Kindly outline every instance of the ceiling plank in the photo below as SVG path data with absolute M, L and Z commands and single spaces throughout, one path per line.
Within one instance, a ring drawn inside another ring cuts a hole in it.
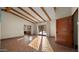
M 29 19 L 37 23 L 37 22 L 27 16 L 16 10 L 12 8 L 10 9 L 18 13 L 23 16 L 24 16 Z
M 51 22 L 51 18 L 50 17 L 44 8 L 45 7 L 40 7 L 45 14 L 48 18 Z
M 40 22 L 40 20 L 39 20 L 28 12 L 22 8 L 21 7 L 17 7 L 24 12 L 32 17 Z
M 7 12 L 7 9 L 1 9 L 1 10 L 12 14 L 23 19 L 28 21 L 34 24 L 35 24 L 35 23 L 19 15 L 8 10 Z
M 27 7 L 31 10 L 37 15 L 44 21 L 46 22 L 47 21 L 43 19 L 32 7 Z

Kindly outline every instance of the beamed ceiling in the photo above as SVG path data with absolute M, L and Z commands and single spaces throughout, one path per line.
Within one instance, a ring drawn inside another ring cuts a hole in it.
M 53 8 L 51 7 L 6 7 L 1 10 L 4 11 L 8 13 L 10 13 L 14 15 L 23 19 L 32 23 L 38 23 L 51 21 L 52 17 L 50 16 L 53 15 L 52 10 L 53 12 Z

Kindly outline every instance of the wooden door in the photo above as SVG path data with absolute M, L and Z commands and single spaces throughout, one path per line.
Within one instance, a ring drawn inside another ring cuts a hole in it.
M 73 41 L 72 36 L 73 38 L 73 32 L 72 21 L 72 17 L 70 16 L 68 17 L 67 17 L 59 19 L 56 20 L 56 30 L 57 38 L 56 42 L 60 44 L 68 47 L 72 47 Z

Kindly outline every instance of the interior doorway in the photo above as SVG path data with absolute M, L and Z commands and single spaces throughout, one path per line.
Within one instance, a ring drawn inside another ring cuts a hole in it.
M 31 35 L 31 25 L 24 25 L 24 35 Z
M 38 26 L 39 32 L 38 34 L 41 35 L 46 36 L 47 35 L 46 26 L 47 25 L 40 25 Z

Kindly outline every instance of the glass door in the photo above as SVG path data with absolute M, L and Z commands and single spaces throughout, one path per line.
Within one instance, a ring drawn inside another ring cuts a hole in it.
M 39 28 L 39 33 L 37 34 L 45 36 L 44 35 L 46 36 L 47 35 L 46 30 L 46 25 L 40 25 Z

